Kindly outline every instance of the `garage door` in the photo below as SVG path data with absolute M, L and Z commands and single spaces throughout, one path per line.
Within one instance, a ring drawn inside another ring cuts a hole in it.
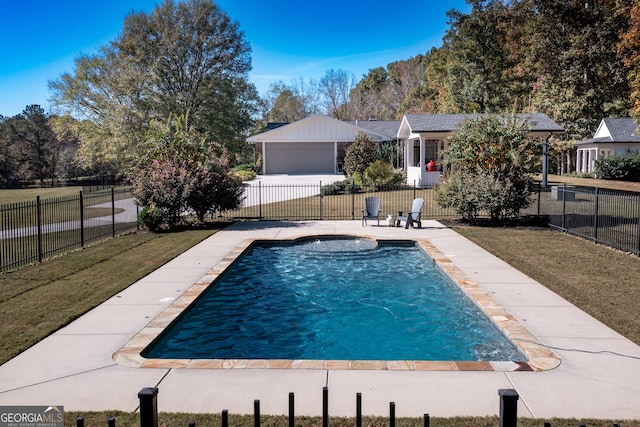
M 294 174 L 317 173 L 335 173 L 334 160 L 334 143 L 310 142 L 308 143 L 269 143 L 265 144 L 265 165 L 267 174 Z

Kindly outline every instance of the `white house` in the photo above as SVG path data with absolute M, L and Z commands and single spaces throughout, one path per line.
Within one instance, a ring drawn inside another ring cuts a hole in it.
M 407 172 L 407 184 L 416 183 L 421 186 L 437 184 L 440 178 L 441 166 L 444 159 L 444 152 L 448 147 L 448 138 L 460 125 L 463 121 L 480 117 L 482 115 L 466 114 L 412 114 L 405 115 L 401 121 L 355 121 L 347 122 L 323 115 L 315 115 L 289 124 L 285 124 L 250 137 L 246 141 L 254 146 L 256 154 L 262 156 L 262 174 L 288 174 L 341 173 L 345 148 L 354 141 L 359 132 L 365 132 L 375 143 L 389 142 L 401 144 L 404 151 L 404 168 Z M 528 121 L 531 127 L 529 136 L 544 138 L 564 130 L 544 113 L 518 115 Z M 426 165 L 433 159 L 439 167 L 439 171 L 431 172 L 426 170 Z
M 638 133 L 638 124 L 631 118 L 604 118 L 600 123 L 593 137 L 593 138 L 579 142 L 573 145 L 577 148 L 576 171 L 580 173 L 595 173 L 595 167 L 594 169 L 595 160 L 601 157 L 607 157 L 615 154 L 619 154 L 623 155 L 629 151 L 640 152 L 640 136 Z
M 254 136 L 247 138 L 247 142 L 254 145 L 256 152 L 262 154 L 262 174 L 293 174 L 334 173 L 342 172 L 342 165 L 337 161 L 344 156 L 339 156 L 339 151 L 343 152 L 346 146 L 354 141 L 359 132 L 363 132 L 369 136 L 372 141 L 377 142 L 391 141 L 393 137 L 347 122 L 323 115 L 314 115 L 304 119 L 272 129 Z
M 403 117 L 397 135 L 399 141 L 404 147 L 405 168 L 407 172 L 407 184 L 417 183 L 419 185 L 433 185 L 439 182 L 442 164 L 445 159 L 444 154 L 448 147 L 448 138 L 463 122 L 484 116 L 477 114 L 408 114 Z M 531 128 L 527 136 L 547 139 L 553 133 L 564 132 L 564 129 L 552 120 L 546 114 L 538 113 L 522 114 L 516 116 L 527 120 Z M 434 160 L 439 167 L 439 172 L 428 172 L 425 167 L 430 160 Z

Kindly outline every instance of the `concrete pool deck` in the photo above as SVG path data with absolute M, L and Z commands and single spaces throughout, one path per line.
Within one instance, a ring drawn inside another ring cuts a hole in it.
M 158 408 L 161 412 L 208 412 L 253 413 L 253 400 L 260 399 L 262 414 L 287 414 L 288 392 L 295 392 L 296 415 L 320 415 L 322 411 L 322 387 L 329 388 L 329 412 L 331 416 L 353 416 L 355 412 L 355 395 L 362 392 L 363 414 L 388 416 L 389 402 L 396 402 L 396 416 L 420 417 L 427 412 L 433 417 L 498 415 L 498 389 L 515 389 L 519 394 L 518 415 L 543 419 L 554 417 L 579 418 L 640 419 L 640 348 L 529 278 L 436 221 L 423 221 L 423 229 L 413 229 L 361 226 L 359 220 L 353 221 L 256 222 L 237 223 L 202 242 L 78 319 L 0 367 L 0 405 L 62 405 L 69 411 L 115 410 L 132 411 L 138 407 L 137 393 L 144 387 L 159 387 Z M 484 290 L 562 360 L 557 368 L 541 371 L 371 370 L 295 369 L 189 369 L 164 367 L 148 368 L 131 367 L 115 362 L 112 356 L 240 244 L 248 239 L 286 239 L 308 235 L 333 235 L 366 236 L 391 239 L 426 239 Z

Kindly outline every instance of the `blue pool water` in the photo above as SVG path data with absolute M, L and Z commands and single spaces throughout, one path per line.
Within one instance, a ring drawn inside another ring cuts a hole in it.
M 336 238 L 308 240 L 296 243 L 255 243 L 162 335 L 142 353 L 146 358 L 214 359 L 418 360 L 502 360 L 523 361 L 527 358 L 515 347 L 436 265 L 432 259 L 413 242 L 379 243 L 366 239 Z

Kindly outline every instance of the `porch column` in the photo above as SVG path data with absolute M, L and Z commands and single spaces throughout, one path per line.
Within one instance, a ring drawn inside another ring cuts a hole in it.
M 420 151 L 419 149 L 420 155 L 419 163 L 421 170 L 421 174 L 425 169 L 426 164 L 425 155 L 425 142 L 422 136 L 420 136 Z
M 592 150 L 588 149 L 586 150 L 585 151 L 585 171 L 586 173 L 590 173 L 590 167 L 591 155 L 591 151 Z
M 262 173 L 265 174 L 266 174 L 267 166 L 267 146 L 266 142 L 263 142 L 262 145 Z
M 587 149 L 583 150 L 583 173 L 588 173 L 588 169 L 589 167 L 588 163 L 589 157 L 589 151 L 590 150 Z
M 582 150 L 581 149 L 577 149 L 576 154 L 576 173 L 581 173 L 582 167 L 582 160 L 581 158 L 582 154 Z
M 546 136 L 543 140 L 543 147 L 542 170 L 542 188 L 547 188 L 548 176 L 548 136 Z
M 410 145 L 412 146 L 413 142 L 409 139 L 406 139 L 404 145 L 404 160 L 405 170 L 408 170 L 409 165 L 411 165 L 412 159 L 412 154 L 411 154 L 413 150 L 410 149 Z

